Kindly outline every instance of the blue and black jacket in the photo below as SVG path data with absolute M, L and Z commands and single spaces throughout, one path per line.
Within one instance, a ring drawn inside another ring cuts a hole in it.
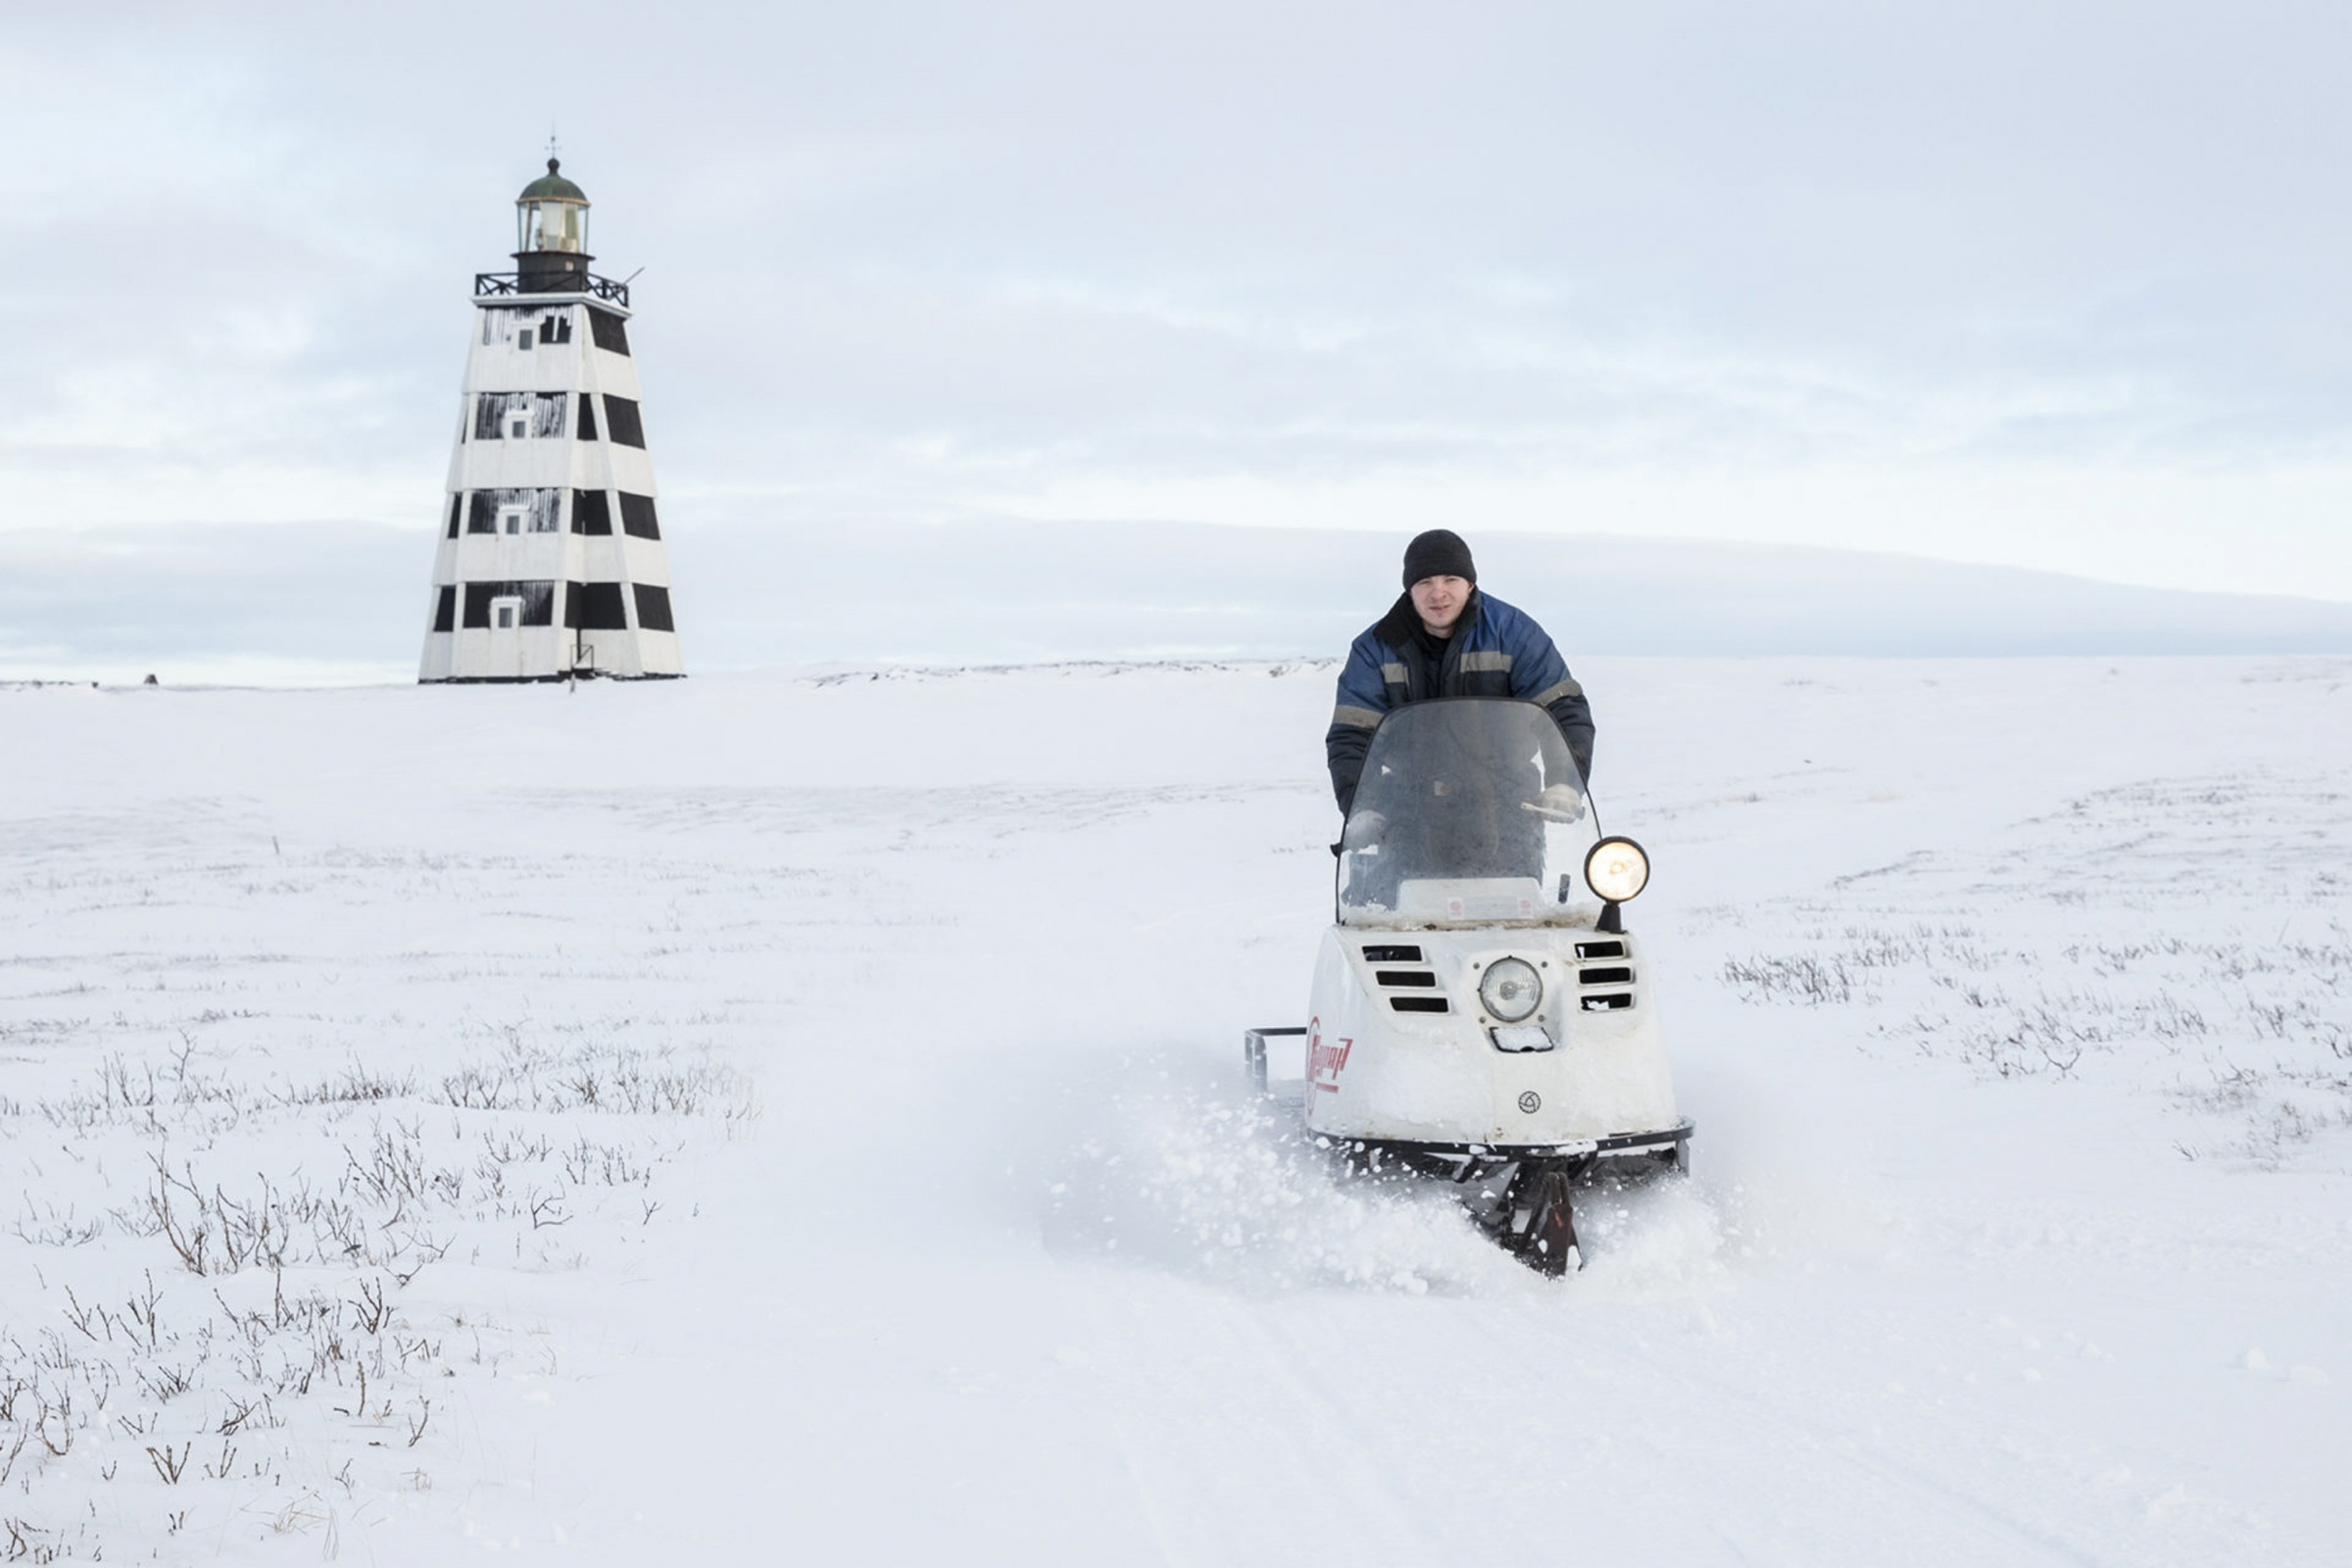
M 1338 804 L 1344 814 L 1351 805 L 1372 734 L 1388 711 L 1404 704 L 1436 697 L 1484 696 L 1525 698 L 1545 708 L 1557 723 L 1582 775 L 1590 781 L 1594 730 L 1589 704 L 1548 635 L 1532 617 L 1475 589 L 1440 660 L 1421 650 L 1419 619 L 1408 594 L 1353 643 L 1338 682 L 1337 705 L 1326 737 L 1327 760 Z

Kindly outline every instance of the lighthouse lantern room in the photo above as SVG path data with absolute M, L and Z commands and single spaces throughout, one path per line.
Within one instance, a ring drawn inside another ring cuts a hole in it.
M 670 600 L 668 570 L 627 324 L 631 318 L 628 286 L 591 273 L 587 247 L 589 201 L 553 158 L 517 199 L 516 271 L 474 277 L 475 318 L 436 556 L 420 682 L 529 681 L 584 676 L 673 677 L 684 673 Z

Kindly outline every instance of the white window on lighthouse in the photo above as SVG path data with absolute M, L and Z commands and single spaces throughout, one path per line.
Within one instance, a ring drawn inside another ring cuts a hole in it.
M 519 596 L 502 595 L 491 600 L 489 619 L 490 625 L 488 653 L 484 672 L 496 678 L 515 678 L 524 674 L 523 644 L 519 629 L 523 622 L 523 600 Z
M 519 440 L 530 438 L 531 433 L 531 416 L 527 405 L 519 409 L 510 409 L 505 416 L 505 439 Z
M 500 508 L 498 532 L 504 535 L 518 535 L 523 529 L 523 524 L 528 509 L 523 507 L 509 506 Z

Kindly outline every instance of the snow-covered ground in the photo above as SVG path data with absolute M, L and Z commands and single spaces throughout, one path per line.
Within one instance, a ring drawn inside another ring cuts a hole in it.
M 1 1554 L 87 1560 L 633 1561 L 1037 1562 L 2333 1563 L 2352 1538 L 2352 934 L 2346 916 L 2352 662 L 2340 661 L 1588 662 L 1605 819 L 1650 846 L 1657 876 L 1629 915 L 1648 941 L 1695 1146 L 1694 1181 L 1590 1200 L 1586 1272 L 1549 1284 L 1491 1250 L 1434 1195 L 1334 1188 L 1243 1092 L 1239 1031 L 1297 1019 L 1329 896 L 1328 665 L 1150 666 L 720 677 L 647 688 L 284 691 L 0 690 L 0 1055 Z

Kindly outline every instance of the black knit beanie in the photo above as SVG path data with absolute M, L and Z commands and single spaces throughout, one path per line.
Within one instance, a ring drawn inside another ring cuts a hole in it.
M 1403 586 L 1408 589 L 1424 578 L 1443 575 L 1458 576 L 1476 584 L 1476 572 L 1469 547 L 1457 534 L 1446 529 L 1433 529 L 1416 536 L 1406 548 L 1403 559 Z

